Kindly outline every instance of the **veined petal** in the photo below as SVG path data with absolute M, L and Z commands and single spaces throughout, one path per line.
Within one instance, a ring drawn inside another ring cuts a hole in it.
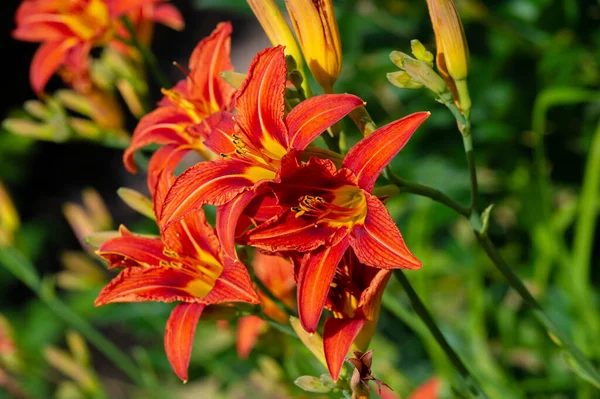
M 316 224 L 314 219 L 303 217 L 297 217 L 294 212 L 288 210 L 283 213 L 261 224 L 257 227 L 249 231 L 242 239 L 246 245 L 248 245 L 274 252 L 291 250 L 305 252 L 313 250 L 322 245 L 332 245 L 338 242 L 340 238 L 345 236 L 349 230 L 345 227 L 333 226 L 326 222 Z
M 137 170 L 133 157 L 135 152 L 143 147 L 152 143 L 163 144 L 187 144 L 187 141 L 182 137 L 182 133 L 186 126 L 193 122 L 187 113 L 179 108 L 174 106 L 160 107 L 146 115 L 139 122 L 133 134 L 131 142 L 129 146 L 123 154 L 123 161 L 127 170 L 131 173 L 135 173 Z
M 169 224 L 180 219 L 188 213 L 197 209 L 206 204 L 221 205 L 231 200 L 238 194 L 251 188 L 259 181 L 275 177 L 273 172 L 258 166 L 250 165 L 238 159 L 224 159 L 214 161 L 202 162 L 188 169 L 176 179 L 167 196 L 160 217 L 160 224 L 164 230 Z
M 236 196 L 233 200 L 217 208 L 216 227 L 217 233 L 222 244 L 224 253 L 232 259 L 237 259 L 237 254 L 235 248 L 235 241 L 238 221 L 247 205 L 255 198 L 256 194 L 254 191 L 247 191 Z
M 63 63 L 68 53 L 71 49 L 79 44 L 77 38 L 70 38 L 60 41 L 43 43 L 36 52 L 33 58 L 30 71 L 30 80 L 33 90 L 37 93 L 41 93 L 49 79 Z
M 236 149 L 232 141 L 233 140 L 232 136 L 235 131 L 234 115 L 223 110 L 223 112 L 215 114 L 208 118 L 212 121 L 208 124 L 213 126 L 207 138 L 203 144 L 216 154 L 232 154 Z
M 386 125 L 378 129 L 370 135 L 363 139 L 350 149 L 343 162 L 343 166 L 352 170 L 357 176 L 359 186 L 368 192 L 371 192 L 377 178 L 383 169 L 404 146 L 415 131 L 429 116 L 430 112 L 418 112 Z
M 323 310 L 333 277 L 340 260 L 344 254 L 349 245 L 348 239 L 344 239 L 338 244 L 332 247 L 325 247 L 306 255 L 300 267 L 298 279 L 298 311 L 300 320 L 303 327 L 308 333 L 315 333 Z
M 188 88 L 191 98 L 195 100 L 200 100 L 208 106 L 207 113 L 209 115 L 220 110 L 226 110 L 231 108 L 231 104 L 235 89 L 225 82 L 220 75 L 223 71 L 232 71 L 233 67 L 230 60 L 230 37 L 232 30 L 231 22 L 222 22 L 217 25 L 216 29 L 212 32 L 210 36 L 200 41 L 192 53 L 189 64 L 191 73 L 188 79 Z
M 323 331 L 323 340 L 325 356 L 330 374 L 334 381 L 338 380 L 339 375 L 341 368 L 353 342 L 358 335 L 367 319 L 361 318 L 353 319 L 347 318 L 337 319 L 333 317 L 329 317 L 325 323 Z
M 248 357 L 258 338 L 267 324 L 264 320 L 257 316 L 252 315 L 250 316 L 241 317 L 238 322 L 237 329 L 237 353 L 239 358 L 244 359 Z
M 172 29 L 179 31 L 183 29 L 185 25 L 183 18 L 180 12 L 174 5 L 170 4 L 159 4 L 154 6 L 152 14 L 152 18 L 154 21 L 169 27 Z
M 209 287 L 205 287 L 201 280 L 196 280 L 195 276 L 178 268 L 159 266 L 150 267 L 134 267 L 125 269 L 118 274 L 108 285 L 103 288 L 95 302 L 95 306 L 119 302 L 144 302 L 151 301 L 172 302 L 176 301 L 206 303 L 203 299 Z
M 157 150 L 151 157 L 148 166 L 148 174 L 147 183 L 151 197 L 155 198 L 156 189 L 160 175 L 173 175 L 176 168 L 185 155 L 191 150 L 191 148 L 177 144 L 168 144 Z
M 386 269 L 404 268 L 405 269 L 418 269 L 422 267 L 421 263 L 409 250 L 406 246 L 398 228 L 391 217 L 384 204 L 376 197 L 365 193 L 367 200 L 367 214 L 364 225 L 355 225 L 350 237 L 350 241 L 356 255 L 360 262 L 370 266 Z
M 126 267 L 136 265 L 148 267 L 157 266 L 162 262 L 169 262 L 173 259 L 164 254 L 164 244 L 158 239 L 137 236 L 128 234 L 124 236 L 122 232 L 122 236 L 111 239 L 107 241 L 98 249 L 97 254 L 105 259 L 109 262 L 109 268 Z
M 203 209 L 200 209 L 195 212 L 188 214 L 178 222 L 171 225 L 172 226 L 163 233 L 163 241 L 168 248 L 178 253 L 195 259 L 203 263 L 214 267 L 215 271 L 222 269 L 220 258 L 220 245 L 212 227 L 206 220 Z
M 202 301 L 208 304 L 214 304 L 234 302 L 245 302 L 255 304 L 259 304 L 259 298 L 253 287 L 250 277 L 246 268 L 242 263 L 233 260 L 225 256 L 223 257 L 224 265 L 224 269 L 221 275 L 217 280 L 213 289 Z
M 237 122 L 253 144 L 280 158 L 284 155 L 288 146 L 288 136 L 286 127 L 284 123 L 284 97 L 287 75 L 287 69 L 283 47 L 279 46 L 274 48 L 268 48 L 257 54 L 249 68 L 248 74 L 238 92 L 236 99 Z
M 361 294 L 357 306 L 362 316 L 368 320 L 376 320 L 378 317 L 382 298 L 385 287 L 391 276 L 391 270 L 379 270 L 368 286 Z
M 197 324 L 204 309 L 205 305 L 197 303 L 183 303 L 176 306 L 171 313 L 166 325 L 165 336 L 164 341 L 166 354 L 171 366 L 179 378 L 185 383 L 188 379 L 188 368 L 191 356 L 192 346 Z
M 353 110 L 365 104 L 359 97 L 348 94 L 324 94 L 307 99 L 294 107 L 286 117 L 286 123 L 289 133 L 289 147 L 299 150 L 303 150 L 315 139 L 328 128 L 337 122 Z

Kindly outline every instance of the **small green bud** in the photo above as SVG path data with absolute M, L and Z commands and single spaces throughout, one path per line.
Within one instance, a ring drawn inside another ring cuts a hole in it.
M 137 191 L 126 187 L 122 187 L 117 190 L 117 193 L 119 196 L 129 207 L 143 215 L 155 221 L 155 215 L 154 213 L 152 201 Z
M 422 61 L 426 63 L 431 67 L 433 67 L 434 56 L 431 52 L 427 50 L 423 44 L 419 40 L 415 39 L 411 41 L 411 49 L 412 53 L 416 59 Z
M 236 89 L 240 88 L 242 83 L 246 77 L 248 75 L 240 73 L 231 71 L 226 71 L 221 73 L 221 77 L 229 84 Z
M 387 78 L 391 84 L 395 86 L 400 88 L 411 89 L 419 89 L 425 87 L 420 83 L 411 78 L 411 77 L 407 72 L 403 71 L 396 71 L 398 72 L 387 73 Z
M 307 376 L 302 376 L 297 378 L 294 382 L 295 385 L 307 392 L 318 393 L 326 393 L 332 390 L 331 388 L 324 386 L 319 378 L 313 376 L 309 376 L 305 375 Z
M 410 57 L 407 57 L 403 60 L 404 68 L 411 78 L 420 83 L 436 94 L 440 95 L 448 90 L 445 82 L 436 72 L 423 61 L 419 61 Z

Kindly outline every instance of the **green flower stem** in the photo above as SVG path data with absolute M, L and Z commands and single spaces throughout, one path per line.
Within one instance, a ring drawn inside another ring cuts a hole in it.
M 472 215 L 474 213 L 478 215 L 478 197 L 479 197 L 477 176 L 476 171 L 476 166 L 474 158 L 474 154 L 472 142 L 472 137 L 470 134 L 466 136 L 462 136 L 464 148 L 467 160 L 468 167 L 470 175 L 471 198 L 470 203 L 470 209 Z
M 135 31 L 135 29 L 128 17 L 124 16 L 121 19 L 131 38 L 130 40 L 119 39 L 127 44 L 134 46 L 140 53 L 145 63 L 150 70 L 156 81 L 162 88 L 168 88 L 172 86 L 168 79 L 160 69 L 156 58 L 146 45 L 140 42 Z
M 145 380 L 135 363 L 116 346 L 99 332 L 84 319 L 75 313 L 63 302 L 52 293 L 42 282 L 37 274 L 33 265 L 16 249 L 12 247 L 0 247 L 0 263 L 18 279 L 36 293 L 39 298 L 59 317 L 68 324 L 77 330 L 107 358 L 134 382 L 140 386 L 146 386 Z
M 451 362 L 465 381 L 469 390 L 477 397 L 487 397 L 476 380 L 469 371 L 456 352 L 452 348 L 443 335 L 424 304 L 420 299 L 418 295 L 414 290 L 404 273 L 401 269 L 394 269 L 394 275 L 403 287 L 414 309 L 445 353 Z
M 425 185 L 405 180 L 396 175 L 388 167 L 387 172 L 387 176 L 390 181 L 396 185 L 401 192 L 406 192 L 426 197 L 443 204 L 450 208 L 459 214 L 469 218 L 470 214 L 470 209 L 453 200 L 438 190 Z

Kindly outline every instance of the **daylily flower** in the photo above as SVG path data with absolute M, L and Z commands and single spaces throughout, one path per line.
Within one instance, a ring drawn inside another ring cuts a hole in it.
M 248 75 L 236 95 L 236 115 L 223 118 L 221 122 L 212 132 L 205 145 L 221 157 L 216 160 L 197 164 L 178 177 L 169 193 L 161 214 L 161 222 L 165 227 L 205 204 L 219 205 L 232 204 L 220 209 L 221 213 L 231 213 L 225 226 L 217 227 L 218 231 L 227 230 L 227 234 L 220 235 L 230 255 L 233 248 L 232 239 L 239 211 L 255 197 L 255 193 L 262 184 L 277 180 L 282 161 L 287 154 L 294 158 L 297 151 L 302 151 L 325 130 L 356 108 L 364 104 L 360 98 L 347 94 L 316 96 L 302 102 L 285 115 L 285 93 L 287 70 L 283 47 L 265 49 L 255 57 L 249 69 Z
M 17 27 L 13 32 L 13 37 L 19 40 L 42 43 L 35 55 L 31 64 L 30 79 L 32 87 L 37 94 L 41 93 L 51 76 L 60 69 L 66 74 L 66 80 L 71 81 L 76 89 L 87 86 L 89 81 L 88 75 L 90 50 L 94 47 L 110 44 L 123 47 L 115 38 L 115 32 L 119 31 L 121 36 L 128 37 L 118 18 L 124 15 L 131 15 L 133 22 L 141 23 L 140 16 L 165 24 L 180 30 L 183 25 L 181 14 L 170 4 L 155 4 L 161 0 L 27 0 L 20 4 L 15 17 Z M 140 15 L 141 9 L 146 10 Z
M 360 351 L 366 351 L 369 342 L 375 331 L 379 316 L 381 301 L 384 289 L 391 275 L 391 271 L 379 269 L 363 265 L 357 259 L 352 250 L 348 250 L 337 268 L 331 284 L 325 308 L 332 312 L 332 316 L 326 319 L 323 332 L 324 351 L 330 373 L 334 381 L 337 381 L 343 363 L 352 345 Z
M 292 263 L 283 257 L 274 255 L 269 255 L 256 251 L 252 264 L 256 277 L 265 285 L 274 296 L 291 308 L 295 308 L 295 283 Z M 239 358 L 247 358 L 259 336 L 267 326 L 267 322 L 260 317 L 251 315 L 240 318 L 238 323 L 237 338 L 237 350 Z M 264 293 L 259 289 L 257 289 L 263 311 L 268 317 L 282 324 L 287 324 L 289 316 L 272 300 Z
M 408 250 L 396 225 L 381 200 L 372 195 L 374 184 L 381 171 L 403 147 L 416 129 L 429 116 L 429 112 L 419 112 L 381 127 L 355 145 L 344 158 L 341 169 L 337 171 L 333 161 L 311 157 L 306 164 L 300 164 L 293 159 L 283 164 L 278 183 L 269 184 L 269 188 L 274 192 L 282 212 L 247 232 L 241 242 L 268 251 L 296 251 L 309 253 L 303 259 L 298 275 L 298 303 L 300 320 L 308 333 L 315 332 L 324 305 L 339 262 L 350 245 L 360 262 L 368 266 L 385 269 L 403 268 L 418 269 L 422 264 Z
M 189 214 L 163 233 L 160 238 L 151 238 L 134 235 L 122 226 L 120 230 L 121 236 L 109 240 L 100 247 L 97 253 L 109 262 L 109 268 L 125 268 L 100 293 L 95 302 L 96 306 L 118 302 L 142 302 L 146 301 L 181 302 L 173 310 L 166 324 L 165 345 L 167 356 L 175 373 L 185 382 L 188 378 L 187 369 L 189 364 L 196 325 L 204 309 L 208 305 L 238 302 L 258 303 L 259 299 L 252 286 L 249 275 L 242 264 L 224 255 L 218 240 L 212 228 L 205 219 L 202 210 Z M 160 179 L 155 202 L 160 206 L 166 189 L 160 187 L 169 178 Z
M 440 379 L 436 377 L 433 377 L 423 383 L 412 392 L 408 399 L 438 399 L 440 396 L 440 390 L 442 383 Z
M 124 153 L 123 160 L 128 171 L 135 173 L 137 169 L 133 158 L 134 152 L 147 145 L 153 143 L 165 145 L 152 156 L 148 170 L 148 185 L 151 193 L 154 192 L 158 174 L 164 170 L 172 173 L 179 162 L 189 151 L 194 150 L 206 159 L 213 159 L 216 155 L 204 147 L 203 142 L 220 118 L 217 114 L 221 111 L 232 109 L 235 89 L 221 78 L 220 73 L 233 70 L 230 59 L 230 36 L 233 28 L 229 22 L 219 23 L 210 36 L 199 42 L 190 58 L 189 67 L 190 71 L 186 79 L 182 80 L 173 88 L 169 90 L 163 89 L 164 97 L 157 109 L 144 116 L 136 127 L 130 145 Z

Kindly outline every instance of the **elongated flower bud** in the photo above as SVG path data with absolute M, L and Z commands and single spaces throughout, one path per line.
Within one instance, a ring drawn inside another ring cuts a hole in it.
M 283 15 L 274 0 L 247 0 L 247 1 L 270 41 L 274 47 L 281 45 L 285 46 L 285 54 L 293 56 L 298 66 L 298 70 L 302 68 L 302 58 L 300 50 L 294 37 Z
M 435 34 L 437 51 L 436 60 L 437 68 L 453 91 L 463 111 L 468 111 L 471 107 L 471 102 L 466 84 L 466 80 L 469 69 L 469 54 L 468 47 L 462 23 L 458 14 L 454 0 L 427 0 L 428 7 L 433 28 Z
M 286 0 L 286 5 L 307 64 L 314 78 L 326 93 L 332 93 L 334 84 L 341 73 L 342 58 L 341 45 L 338 28 L 331 0 Z

